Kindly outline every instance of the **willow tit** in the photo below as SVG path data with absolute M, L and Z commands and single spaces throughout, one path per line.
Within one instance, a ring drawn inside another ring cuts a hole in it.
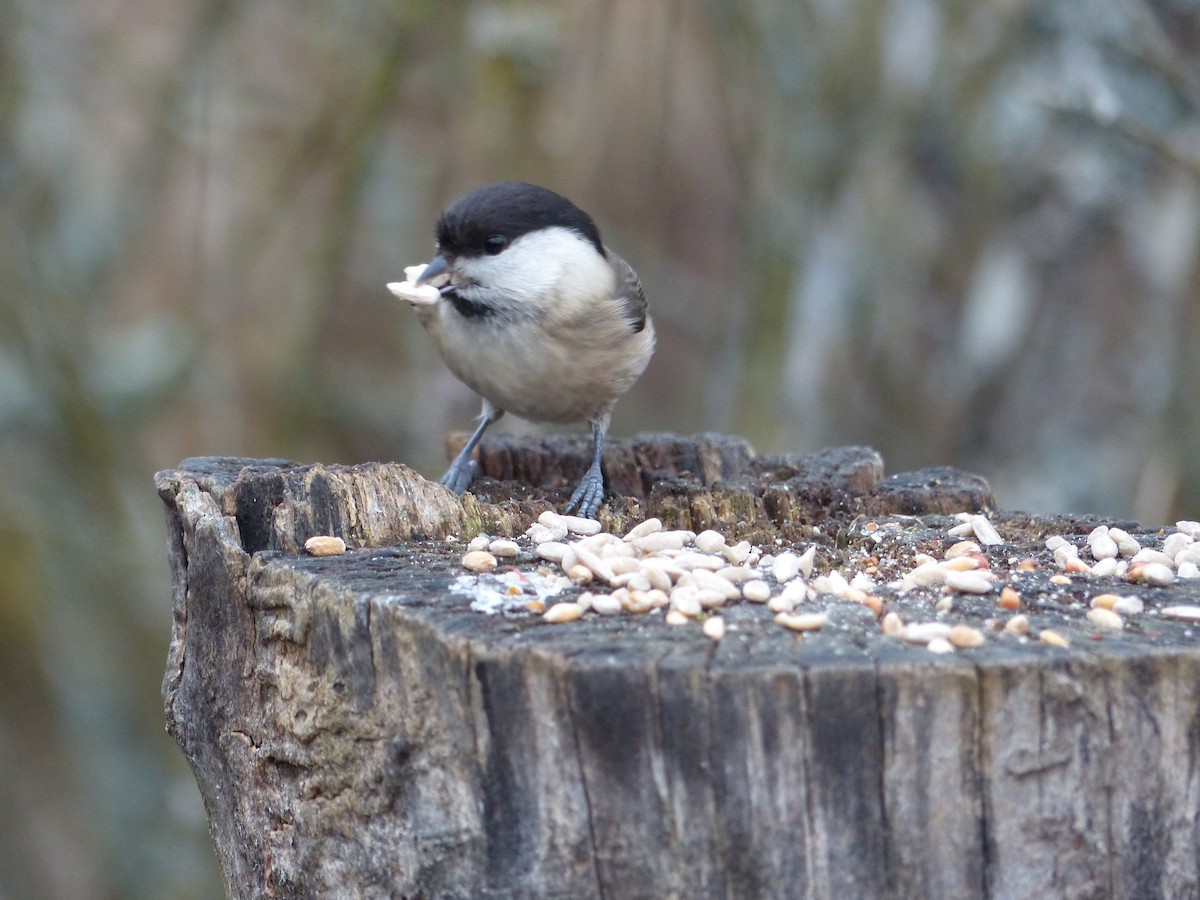
M 488 427 L 507 411 L 539 423 L 589 422 L 594 436 L 593 459 L 566 509 L 593 518 L 603 499 L 602 452 L 613 406 L 646 369 L 656 341 L 640 279 L 628 264 L 605 247 L 593 219 L 561 195 L 531 184 L 510 181 L 490 184 L 472 191 L 445 210 L 436 226 L 436 255 L 425 268 L 412 267 L 413 281 L 388 287 L 411 303 L 451 372 L 482 397 L 481 422 L 440 481 L 457 494 L 467 489 L 479 466 L 470 456 Z

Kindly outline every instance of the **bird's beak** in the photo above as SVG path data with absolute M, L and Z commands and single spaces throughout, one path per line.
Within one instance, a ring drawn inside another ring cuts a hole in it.
M 432 279 L 448 271 L 450 263 L 445 256 L 439 254 L 432 259 L 415 284 L 420 285 L 428 282 Z

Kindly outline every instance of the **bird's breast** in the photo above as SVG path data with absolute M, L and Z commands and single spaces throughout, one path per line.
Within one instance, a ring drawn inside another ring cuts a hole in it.
M 536 318 L 464 317 L 449 303 L 440 303 L 434 316 L 423 317 L 423 323 L 453 374 L 498 408 L 533 421 L 559 423 L 590 420 L 609 408 L 629 389 L 645 368 L 653 351 L 654 334 L 651 322 L 640 332 L 633 332 L 615 302 L 591 309 L 591 315 L 557 316 L 550 314 Z

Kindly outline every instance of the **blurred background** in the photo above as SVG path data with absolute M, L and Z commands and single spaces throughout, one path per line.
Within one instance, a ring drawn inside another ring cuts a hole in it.
M 432 252 L 431 225 L 442 205 L 482 182 L 512 176 L 563 191 L 595 216 L 608 242 L 640 270 L 659 330 L 659 352 L 643 380 L 617 408 L 613 434 L 711 429 L 742 433 L 763 453 L 863 442 L 881 450 L 891 472 L 950 463 L 986 476 L 1005 509 L 1088 512 L 1155 523 L 1200 517 L 1200 264 L 1200 5 L 1194 0 L 477 0 L 255 0 L 0 0 L 0 898 L 209 898 L 222 891 L 192 775 L 164 730 L 159 688 L 171 622 L 164 521 L 151 476 L 191 455 L 278 456 L 337 464 L 394 459 L 440 475 L 444 432 L 470 427 L 478 401 L 446 372 L 410 312 L 383 288 Z

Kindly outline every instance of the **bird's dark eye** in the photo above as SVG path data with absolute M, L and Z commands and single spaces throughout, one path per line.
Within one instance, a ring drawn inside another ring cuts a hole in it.
M 503 251 L 508 243 L 508 239 L 504 235 L 494 234 L 485 239 L 484 244 L 485 251 L 490 255 L 496 255 Z

